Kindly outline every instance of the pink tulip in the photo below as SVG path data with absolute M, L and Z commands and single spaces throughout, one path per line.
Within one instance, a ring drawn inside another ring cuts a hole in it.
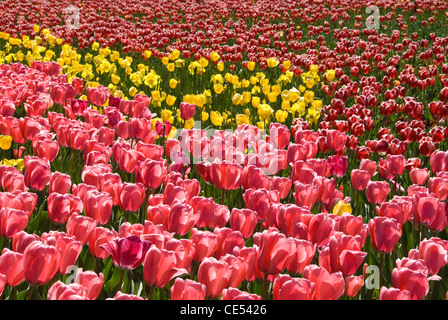
M 314 265 L 308 265 L 304 270 L 304 278 L 309 280 L 316 285 L 314 300 L 336 300 L 344 294 L 345 288 L 345 283 L 344 278 L 341 272 L 332 273 L 328 272 L 325 268 Z
M 386 254 L 392 252 L 399 239 L 401 238 L 402 231 L 401 226 L 396 220 L 392 218 L 382 217 L 375 217 L 369 221 L 369 233 L 371 238 L 372 244 L 373 249 L 381 253 Z
M 151 245 L 150 241 L 144 241 L 140 240 L 137 236 L 130 236 L 126 238 L 116 238 L 113 240 L 99 246 L 111 255 L 115 266 L 121 269 L 126 270 L 130 270 L 134 269 L 140 265 L 143 261 L 145 259 L 145 255 Z

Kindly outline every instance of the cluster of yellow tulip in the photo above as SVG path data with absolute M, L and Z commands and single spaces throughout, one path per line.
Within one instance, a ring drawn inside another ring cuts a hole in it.
M 69 81 L 76 77 L 84 79 L 86 87 L 94 87 L 100 84 L 108 87 L 114 96 L 129 99 L 138 94 L 145 94 L 151 97 L 151 108 L 158 116 L 156 120 L 160 119 L 173 123 L 178 120 L 177 124 L 182 124 L 187 128 L 191 128 L 194 122 L 193 118 L 188 121 L 180 121 L 178 107 L 181 101 L 197 105 L 198 110 L 196 119 L 218 128 L 229 128 L 244 124 L 254 124 L 263 129 L 271 120 L 284 123 L 300 116 L 312 123 L 317 123 L 321 115 L 322 101 L 315 97 L 315 91 L 321 80 L 318 74 L 318 65 L 313 65 L 298 78 L 291 70 L 291 61 L 283 61 L 280 69 L 278 58 L 270 58 L 266 60 L 267 69 L 257 68 L 257 63 L 249 61 L 246 67 L 238 66 L 236 70 L 222 61 L 218 53 L 212 52 L 209 61 L 204 56 L 199 59 L 183 59 L 180 50 L 174 50 L 162 58 L 155 58 L 149 50 L 141 54 L 129 54 L 125 56 L 112 48 L 102 48 L 95 42 L 89 49 L 78 49 L 62 43 L 62 39 L 53 36 L 47 28 L 40 33 L 45 39 L 45 43 L 39 35 L 32 39 L 24 35 L 21 39 L 14 38 L 5 32 L 0 32 L 0 38 L 6 42 L 4 50 L 0 52 L 0 63 L 21 62 L 31 64 L 32 60 L 47 61 L 55 61 L 62 66 L 62 72 L 68 76 Z M 39 33 L 39 26 L 35 26 L 35 31 Z M 331 73 L 326 76 L 331 77 Z

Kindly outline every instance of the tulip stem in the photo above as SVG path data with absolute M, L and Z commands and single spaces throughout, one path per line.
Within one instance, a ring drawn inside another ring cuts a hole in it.
M 266 273 L 265 272 L 263 281 L 262 296 L 262 300 L 267 300 L 268 292 L 268 273 Z
M 124 275 L 126 271 L 125 270 L 121 270 L 120 280 L 119 283 L 119 287 L 122 292 L 124 291 L 122 291 L 123 289 L 123 281 Z
M 380 253 L 380 263 L 379 261 L 380 265 L 379 269 L 380 275 L 380 289 L 383 285 L 383 262 L 384 254 L 382 253 Z
M 31 284 L 28 290 L 28 293 L 26 299 L 27 300 L 31 300 L 33 291 L 34 290 L 34 286 L 32 285 Z
M 147 298 L 149 301 L 150 299 L 151 301 L 152 295 L 154 288 L 153 286 L 149 286 L 148 294 Z

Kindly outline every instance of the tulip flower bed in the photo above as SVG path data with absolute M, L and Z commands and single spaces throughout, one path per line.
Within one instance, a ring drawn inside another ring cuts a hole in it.
M 448 62 L 448 2 L 440 0 L 386 0 L 375 3 L 379 9 L 378 28 L 367 27 L 369 1 L 228 1 L 63 1 L 10 1 L 0 9 L 0 266 L 0 295 L 4 300 L 204 300 L 402 300 L 446 300 L 448 295 L 448 142 Z M 64 10 L 70 5 L 79 6 L 79 26 L 69 29 L 65 23 L 70 15 Z

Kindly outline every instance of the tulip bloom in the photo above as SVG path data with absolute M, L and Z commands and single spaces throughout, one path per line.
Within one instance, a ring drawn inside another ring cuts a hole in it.
M 84 272 L 82 268 L 78 268 L 76 271 L 75 283 L 82 285 L 85 289 L 85 296 L 90 300 L 96 300 L 98 297 L 102 289 L 104 281 L 104 277 L 103 273 L 99 273 L 99 275 L 92 271 L 85 271 Z
M 196 105 L 184 102 L 181 102 L 179 107 L 180 113 L 180 117 L 184 120 L 188 120 L 193 117 L 196 113 Z
M 103 225 L 107 223 L 109 219 L 112 212 L 113 200 L 111 196 L 107 193 L 93 190 L 89 191 L 85 194 L 83 202 L 86 215 L 90 217 L 99 223 Z
M 198 281 L 206 286 L 206 297 L 213 299 L 217 298 L 227 286 L 230 279 L 232 275 L 232 269 L 230 269 L 228 263 L 216 259 L 212 257 L 203 259 L 198 269 Z
M 167 174 L 167 170 L 166 161 L 158 161 L 150 159 L 146 159 L 138 164 L 136 170 L 136 183 L 142 183 L 147 187 L 154 189 L 159 188 L 164 181 Z
M 367 186 L 370 180 L 370 175 L 367 171 L 359 169 L 356 169 L 351 171 L 351 181 L 353 188 L 360 191 L 365 189 Z
M 0 208 L 0 236 L 8 238 L 13 238 L 15 234 L 25 229 L 28 223 L 28 215 L 26 211 L 13 209 L 6 207 Z
M 177 261 L 176 256 L 174 252 L 152 246 L 147 252 L 143 264 L 143 272 L 144 278 L 147 284 L 153 287 L 163 288 L 171 279 L 189 272 L 185 269 L 177 267 Z
M 391 253 L 393 250 L 396 244 L 401 237 L 402 231 L 401 226 L 396 220 L 392 218 L 382 217 L 375 217 L 369 221 L 369 233 L 371 238 L 372 246 L 374 250 L 384 254 Z
M 110 256 L 109 252 L 102 248 L 101 245 L 106 244 L 118 237 L 118 233 L 114 230 L 110 230 L 106 228 L 102 227 L 96 227 L 91 233 L 88 239 L 89 249 L 92 255 L 96 257 L 101 259 L 105 259 Z
M 123 270 L 130 270 L 134 269 L 140 265 L 143 261 L 145 259 L 145 255 L 151 245 L 151 242 L 145 240 L 145 241 L 140 240 L 137 236 L 130 236 L 125 238 L 117 238 L 107 243 L 100 245 L 100 249 L 101 248 L 111 255 L 115 266 Z
M 325 268 L 314 265 L 309 265 L 304 270 L 304 278 L 309 280 L 317 285 L 316 286 L 314 300 L 336 300 L 344 294 L 345 288 L 345 283 L 344 278 L 341 272 L 332 273 L 328 272 Z
M 315 294 L 316 288 L 316 284 L 308 279 L 300 278 L 294 278 L 287 276 L 281 275 L 275 279 L 273 286 L 273 294 L 274 300 L 313 300 Z
M 97 224 L 95 220 L 89 217 L 81 215 L 76 213 L 72 213 L 69 217 L 66 224 L 67 234 L 70 237 L 74 236 L 78 240 L 84 245 L 88 240 L 91 234 L 95 228 Z
M 54 245 L 46 245 L 39 241 L 34 241 L 25 250 L 23 254 L 24 277 L 27 282 L 33 285 L 43 285 L 47 283 L 52 279 L 59 269 L 61 258 L 61 253 Z
M 380 291 L 380 295 L 379 299 L 382 300 L 411 300 L 412 296 L 410 291 L 406 290 L 402 290 L 395 288 L 387 288 L 383 286 Z
M 206 288 L 204 284 L 188 279 L 184 280 L 180 278 L 176 278 L 173 285 L 170 290 L 171 294 L 171 300 L 205 300 Z
M 25 185 L 32 190 L 36 190 L 41 191 L 47 186 L 51 179 L 51 171 L 50 164 L 48 160 L 36 157 L 27 156 L 25 157 L 24 176 Z
M 429 283 L 428 279 L 424 273 L 420 271 L 415 271 L 405 267 L 395 268 L 392 271 L 392 286 L 402 291 L 406 290 L 410 292 L 411 296 L 411 300 L 420 300 L 424 298 L 428 294 L 429 290 Z
M 390 184 L 385 181 L 369 181 L 366 188 L 366 192 L 367 200 L 372 204 L 379 204 L 383 203 L 386 199 L 390 191 Z
M 234 230 L 240 231 L 244 238 L 246 239 L 251 237 L 254 231 L 258 221 L 258 215 L 255 211 L 248 209 L 239 209 L 233 208 L 229 220 L 231 229 Z
M 219 189 L 224 190 L 233 190 L 237 189 L 241 186 L 242 182 L 243 174 L 243 169 L 240 165 L 224 161 L 222 163 L 214 162 L 210 166 L 210 179 L 213 184 Z
M 267 274 L 278 274 L 285 269 L 286 269 L 292 258 L 296 246 L 292 238 L 288 238 L 283 234 L 279 233 L 277 229 L 273 228 L 270 228 L 262 232 L 259 239 L 259 250 L 257 259 L 257 263 L 260 270 Z
M 125 182 L 121 187 L 119 194 L 119 204 L 121 209 L 128 212 L 137 212 L 141 207 L 145 197 L 145 186 L 141 183 L 129 183 Z
M 9 250 L 8 248 L 4 248 L 0 256 L 0 274 L 6 276 L 6 284 L 10 286 L 15 286 L 22 282 L 24 278 L 23 254 Z
M 56 192 L 61 194 L 65 194 L 69 192 L 71 187 L 71 179 L 69 175 L 67 174 L 62 173 L 58 172 L 53 172 L 49 183 L 49 194 Z

